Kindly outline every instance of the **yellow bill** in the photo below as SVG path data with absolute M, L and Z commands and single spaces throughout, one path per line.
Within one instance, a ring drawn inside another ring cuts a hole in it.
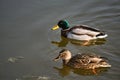
M 56 25 L 52 28 L 52 30 L 56 30 L 60 28 L 58 27 L 60 26 Z

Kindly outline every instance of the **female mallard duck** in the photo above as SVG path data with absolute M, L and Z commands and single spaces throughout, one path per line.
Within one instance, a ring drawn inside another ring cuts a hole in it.
M 57 57 L 53 60 L 56 61 L 60 59 L 60 57 L 63 61 L 63 64 L 67 65 L 74 68 L 78 68 L 89 69 L 93 69 L 103 67 L 111 67 L 111 65 L 107 63 L 107 62 L 104 58 L 94 54 L 78 54 L 72 57 L 71 54 L 72 53 L 68 50 L 66 49 L 62 49 L 64 50 L 60 51 L 60 55 L 59 53 L 58 57 Z
M 88 40 L 86 41 L 94 39 L 103 38 L 107 37 L 107 34 L 106 34 L 102 31 L 92 28 L 89 27 L 84 25 L 75 26 L 71 28 L 68 27 L 70 27 L 68 22 L 65 20 L 60 20 L 57 25 L 52 28 L 52 30 L 55 30 L 59 28 L 62 28 L 61 33 L 61 35 L 67 38 L 78 40 Z

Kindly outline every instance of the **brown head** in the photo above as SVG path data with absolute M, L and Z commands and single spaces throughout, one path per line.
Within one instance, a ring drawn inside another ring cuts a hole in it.
M 60 51 L 58 56 L 53 60 L 55 61 L 59 61 L 57 60 L 62 59 L 64 64 L 67 64 L 71 58 L 71 52 L 69 50 L 65 49 L 64 49 Z

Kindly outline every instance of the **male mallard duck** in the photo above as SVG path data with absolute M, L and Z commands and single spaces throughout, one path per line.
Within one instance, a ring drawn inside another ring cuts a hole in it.
M 59 28 L 62 28 L 61 33 L 61 35 L 67 38 L 78 40 L 88 40 L 86 41 L 94 39 L 103 38 L 107 37 L 107 34 L 106 34 L 102 31 L 92 28 L 88 27 L 89 26 L 83 25 L 75 26 L 71 28 L 70 27 L 69 23 L 65 20 L 60 20 L 57 25 L 52 28 L 52 30 L 55 30 Z
M 107 63 L 107 62 L 103 57 L 93 54 L 78 54 L 72 57 L 71 54 L 71 52 L 69 50 L 65 49 L 62 50 L 62 52 L 61 50 L 58 56 L 59 57 L 57 57 L 53 60 L 56 61 L 60 59 L 60 57 L 63 61 L 63 64 L 67 65 L 74 68 L 78 68 L 89 69 L 93 69 L 103 67 L 111 67 L 111 65 Z

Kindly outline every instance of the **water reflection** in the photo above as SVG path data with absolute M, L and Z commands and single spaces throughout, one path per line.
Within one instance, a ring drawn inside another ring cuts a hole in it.
M 18 78 L 15 80 L 50 80 L 50 78 L 45 76 L 39 76 L 29 75 L 25 75 L 27 76 L 23 76 L 22 78 Z
M 17 56 L 19 57 L 10 57 L 8 58 L 8 62 L 13 63 L 15 63 L 25 58 L 21 56 Z
M 87 41 L 80 41 L 76 40 L 68 39 L 62 36 L 61 37 L 61 41 L 51 41 L 52 44 L 54 44 L 59 47 L 65 47 L 69 42 L 73 44 L 82 46 L 86 46 L 99 45 L 105 44 L 106 40 L 107 39 L 99 39 Z
M 52 67 L 56 70 L 57 70 L 60 76 L 64 77 L 68 75 L 72 72 L 78 75 L 90 76 L 91 74 L 91 76 L 94 75 L 98 75 L 104 72 L 108 71 L 108 68 L 98 68 L 93 71 L 92 69 L 77 69 L 69 67 L 70 66 L 63 65 L 62 68 L 58 67 Z M 94 71 L 95 71 L 95 72 L 94 73 Z

